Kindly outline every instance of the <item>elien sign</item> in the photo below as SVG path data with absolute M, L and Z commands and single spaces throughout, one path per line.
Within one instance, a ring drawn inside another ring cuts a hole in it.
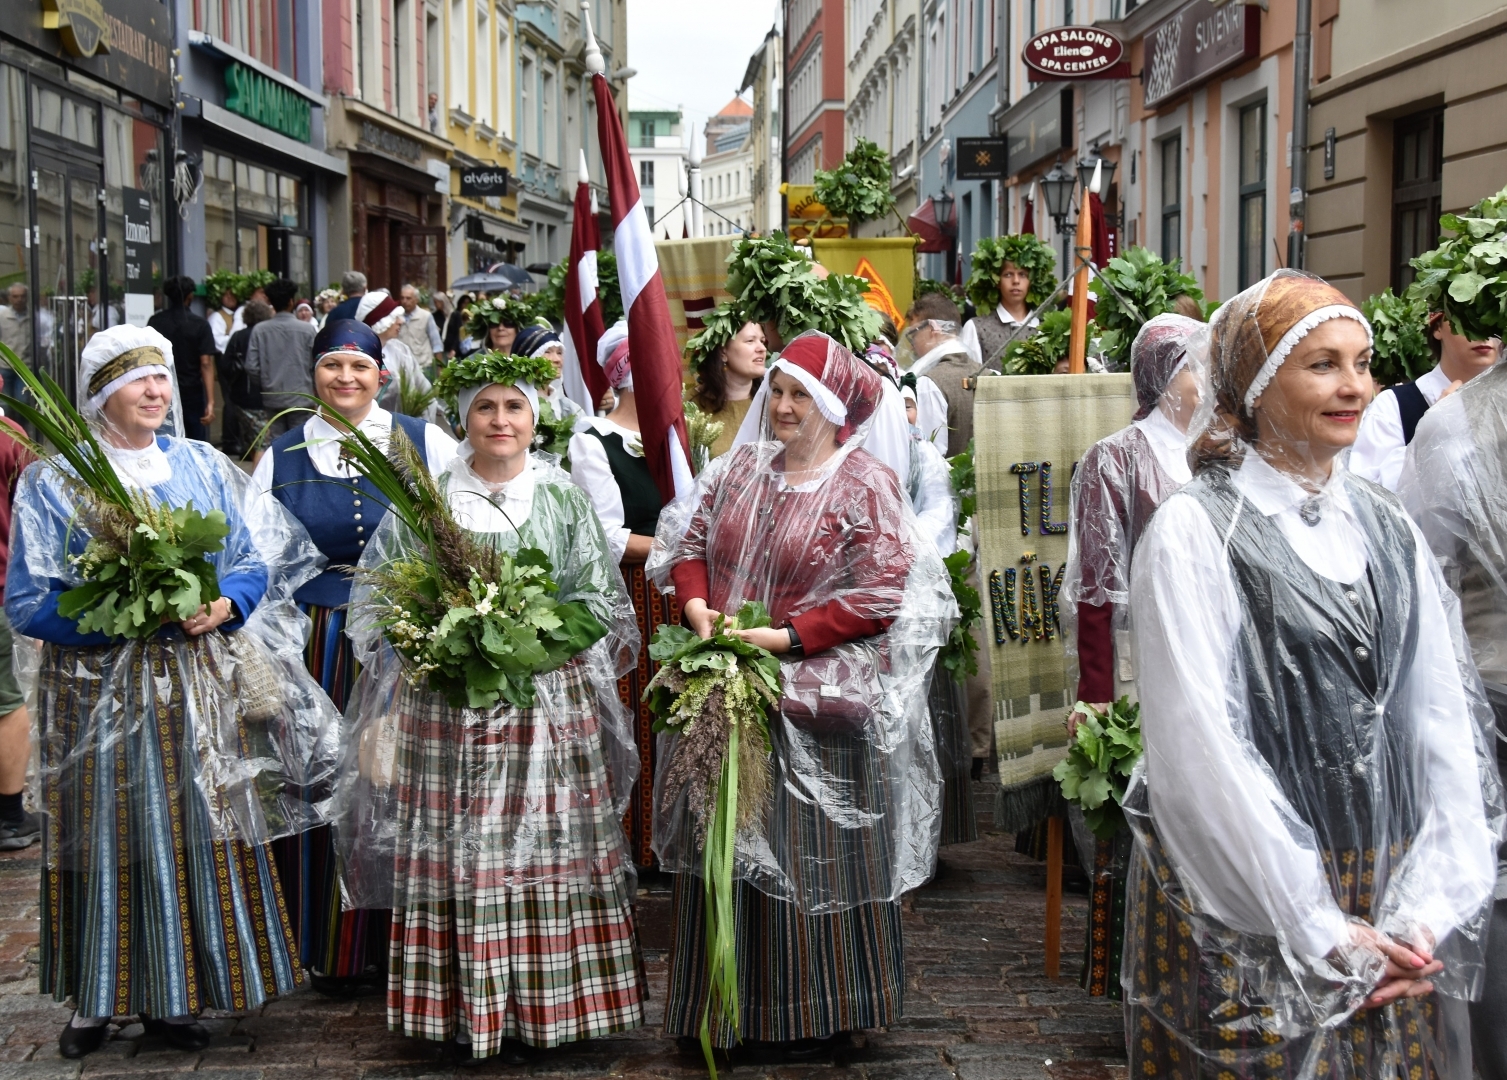
M 1096 27 L 1078 26 L 1063 26 L 1042 32 L 1029 40 L 1022 49 L 1022 60 L 1039 78 L 1033 81 L 1069 79 L 1128 78 L 1130 73 L 1123 42 L 1116 36 Z
M 243 64 L 232 61 L 227 65 L 224 75 L 226 90 L 225 108 L 244 117 L 298 141 L 309 142 L 311 138 L 311 104 L 305 97 Z

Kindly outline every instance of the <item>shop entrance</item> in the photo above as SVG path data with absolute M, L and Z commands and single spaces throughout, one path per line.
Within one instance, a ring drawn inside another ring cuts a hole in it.
M 77 361 L 84 345 L 95 331 L 122 322 L 122 312 L 101 287 L 108 279 L 105 266 L 103 177 L 100 164 L 37 151 L 33 157 L 33 220 L 37 225 L 36 269 L 39 292 L 37 335 L 41 366 L 75 401 Z

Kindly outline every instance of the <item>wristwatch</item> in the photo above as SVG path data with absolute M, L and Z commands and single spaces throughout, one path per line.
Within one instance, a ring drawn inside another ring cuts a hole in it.
M 796 630 L 793 624 L 788 624 L 785 628 L 789 637 L 789 652 L 803 654 L 804 651 L 802 643 Z
M 234 599 L 229 597 L 225 597 L 229 606 L 229 612 L 227 622 L 237 621 L 241 619 L 241 615 Z

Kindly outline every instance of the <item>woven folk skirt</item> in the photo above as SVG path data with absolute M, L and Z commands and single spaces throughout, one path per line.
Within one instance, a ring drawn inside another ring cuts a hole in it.
M 99 702 L 101 679 L 77 677 L 79 671 L 98 672 L 107 665 L 114 646 L 78 647 L 44 646 L 38 679 L 38 726 L 43 757 L 46 858 L 41 880 L 40 989 L 61 1002 L 72 997 L 82 1017 L 145 1013 L 158 1018 L 196 1014 L 207 1008 L 244 1011 L 297 987 L 292 934 L 269 846 L 213 839 L 207 811 L 193 784 L 182 779 L 195 738 L 186 717 L 179 640 L 146 642 L 131 682 L 155 681 L 158 697 L 154 717 L 111 717 L 120 724 L 120 739 L 90 739 L 90 750 L 77 747 Z M 199 662 L 214 663 L 210 653 L 187 646 Z
M 1097 839 L 1091 873 L 1090 906 L 1080 984 L 1092 996 L 1104 996 L 1113 1001 L 1120 1001 L 1123 995 L 1120 978 L 1125 940 L 1126 891 L 1127 884 L 1125 864 L 1129 857 L 1131 833 L 1125 826 L 1112 840 Z
M 545 1047 L 622 1032 L 642 1025 L 645 978 L 634 927 L 627 858 L 620 826 L 610 811 L 609 783 L 592 692 L 579 664 L 571 664 L 548 676 L 580 726 L 569 742 L 552 745 L 553 733 L 535 731 L 545 721 L 543 709 L 520 710 L 481 731 L 457 723 L 457 713 L 435 695 L 403 685 L 397 700 L 396 780 L 405 818 L 465 818 L 464 836 L 449 850 L 433 844 L 416 855 L 399 854 L 396 870 L 387 1003 L 389 1029 L 411 1037 L 445 1041 L 465 1029 L 475 1058 L 495 1055 L 503 1038 Z M 553 814 L 523 819 L 539 792 L 529 789 L 528 758 L 548 752 L 562 789 L 593 810 L 592 841 L 558 835 Z M 601 868 L 567 880 L 517 885 L 491 855 L 507 847 L 507 838 L 524 831 L 537 833 L 540 851 L 567 852 L 568 861 Z M 487 790 L 458 790 L 473 776 L 493 777 Z
M 388 910 L 342 910 L 332 828 L 323 826 L 273 843 L 273 847 L 302 966 L 325 976 L 348 978 L 365 974 L 385 975 L 391 918 Z M 345 631 L 347 611 L 303 603 L 301 607 L 314 624 L 305 651 L 306 665 L 339 710 L 344 710 L 359 667 Z
M 943 779 L 941 845 L 968 843 L 978 839 L 971 771 L 972 761 L 972 745 L 968 725 L 965 686 L 954 679 L 939 662 L 933 672 L 928 699 L 935 749 Z
M 1339 1080 L 1432 1080 L 1449 1072 L 1441 1066 L 1443 1017 L 1434 995 L 1357 1012 L 1344 1024 L 1284 1042 L 1278 1035 L 1263 1030 L 1261 1003 L 1231 997 L 1239 981 L 1218 971 L 1234 964 L 1219 954 L 1202 954 L 1187 918 L 1165 896 L 1139 848 L 1130 878 L 1128 903 L 1134 907 L 1126 947 L 1133 962 L 1126 969 L 1135 1003 L 1126 1007 L 1129 1076 L 1191 1080 L 1286 1080 L 1304 1073 Z M 1351 885 L 1348 894 L 1337 898 L 1343 911 L 1368 919 L 1374 852 L 1322 852 L 1326 865 L 1338 858 Z M 1166 866 L 1165 852 L 1156 861 Z
M 666 597 L 646 578 L 643 564 L 624 567 L 625 583 L 631 595 L 641 640 L 637 666 L 619 680 L 619 696 L 629 716 L 633 718 L 640 770 L 624 822 L 624 829 L 634 863 L 641 868 L 654 869 L 658 864 L 652 849 L 653 787 L 657 758 L 653 719 L 647 703 L 642 700 L 644 690 L 660 666 L 649 657 L 648 647 L 660 624 L 679 625 L 681 618 L 680 606 L 673 596 Z

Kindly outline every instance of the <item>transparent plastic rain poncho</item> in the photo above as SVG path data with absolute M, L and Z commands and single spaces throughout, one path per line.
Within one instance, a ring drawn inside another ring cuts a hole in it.
M 1465 1012 L 1440 997 L 1466 998 L 1480 986 L 1485 917 L 1495 878 L 1495 848 L 1503 821 L 1501 790 L 1490 752 L 1490 713 L 1461 635 L 1458 611 L 1422 538 L 1390 494 L 1346 474 L 1339 460 L 1327 485 L 1314 494 L 1275 470 L 1250 444 L 1256 401 L 1291 343 L 1283 330 L 1359 315 L 1326 310 L 1344 299 L 1320 281 L 1288 271 L 1229 300 L 1211 326 L 1210 377 L 1194 480 L 1157 510 L 1134 555 L 1130 599 L 1145 750 L 1124 804 L 1137 841 L 1129 882 L 1123 976 L 1132 1075 L 1255 1077 L 1470 1076 L 1469 1051 L 1449 1021 Z M 1365 937 L 1371 929 L 1433 952 L 1446 965 L 1426 997 L 1359 1011 L 1385 974 L 1382 954 Z
M 1208 340 L 1208 326 L 1177 314 L 1162 314 L 1142 326 L 1131 348 L 1131 366 L 1139 404 L 1131 424 L 1094 444 L 1075 467 L 1071 487 L 1069 551 L 1062 592 L 1061 618 L 1068 655 L 1078 656 L 1079 604 L 1112 609 L 1117 673 L 1123 681 L 1132 677 L 1127 644 L 1131 553 L 1156 508 L 1189 479 L 1186 457 L 1187 436 L 1174 418 L 1190 419 L 1198 400 L 1199 380 L 1204 377 Z
M 926 542 L 895 473 L 863 448 L 877 422 L 886 422 L 881 378 L 831 339 L 813 332 L 791 341 L 761 390 L 767 403 L 772 382 L 791 389 L 799 379 L 803 421 L 775 429 L 764 407 L 764 437 L 720 456 L 699 476 L 695 492 L 665 508 L 647 570 L 662 590 L 704 596 L 711 608 L 733 614 L 747 601 L 763 602 L 775 627 L 795 625 L 806 652 L 780 656 L 785 701 L 800 701 L 808 719 L 795 719 L 788 707 L 770 720 L 774 785 L 762 819 L 739 833 L 734 876 L 810 914 L 835 912 L 863 903 L 894 900 L 931 877 L 939 837 L 941 782 L 926 698 L 936 656 L 957 616 L 946 572 L 933 544 Z M 661 735 L 655 793 L 654 848 L 667 871 L 700 875 L 703 861 L 685 785 L 670 791 L 664 778 L 675 762 L 679 736 Z M 810 722 L 814 696 L 862 704 L 867 715 L 838 732 Z M 813 471 L 787 480 L 785 447 L 830 447 L 837 449 Z
M 119 476 L 166 505 L 224 512 L 231 529 L 222 551 L 209 557 L 222 583 L 238 581 L 241 606 L 256 604 L 245 624 L 191 638 L 173 623 L 148 640 L 107 641 L 102 635 L 79 636 L 74 623 L 56 614 L 59 594 L 84 582 L 74 562 L 89 541 L 76 484 L 61 459 L 35 463 L 22 475 L 15 498 L 5 605 L 16 634 L 43 638 L 36 684 L 40 753 L 38 778 L 43 810 L 57 816 L 44 854 L 49 866 L 66 870 L 99 870 L 101 857 L 134 861 L 151 859 L 154 842 L 194 844 L 230 840 L 259 844 L 306 830 L 326 821 L 338 754 L 339 714 L 303 664 L 307 620 L 291 599 L 296 588 L 319 572 L 323 559 L 304 530 L 275 499 L 253 489 L 245 472 L 207 443 L 160 435 L 156 445 L 141 453 L 108 451 Z M 103 446 L 109 436 L 103 414 L 84 405 Z M 167 820 L 175 806 L 188 816 L 174 825 Z
M 556 464 L 532 454 L 525 472 L 499 493 L 491 490 L 469 465 L 475 450 L 463 442 L 460 454 L 437 478 L 460 525 L 511 551 L 533 545 L 548 554 L 560 602 L 579 601 L 607 628 L 607 635 L 559 669 L 534 676 L 536 705 L 523 711 L 504 702 L 487 710 L 451 708 L 440 695 L 411 680 L 404 661 L 388 644 L 374 618 L 376 596 L 361 572 L 410 555 L 421 544 L 395 513 L 386 515 L 358 565 L 348 631 L 362 669 L 349 703 L 335 814 L 346 907 L 396 908 L 495 890 L 565 883 L 610 898 L 632 889 L 634 872 L 620 826 L 639 767 L 632 730 L 618 698 L 616 680 L 636 663 L 639 636 L 630 600 L 591 503 Z

